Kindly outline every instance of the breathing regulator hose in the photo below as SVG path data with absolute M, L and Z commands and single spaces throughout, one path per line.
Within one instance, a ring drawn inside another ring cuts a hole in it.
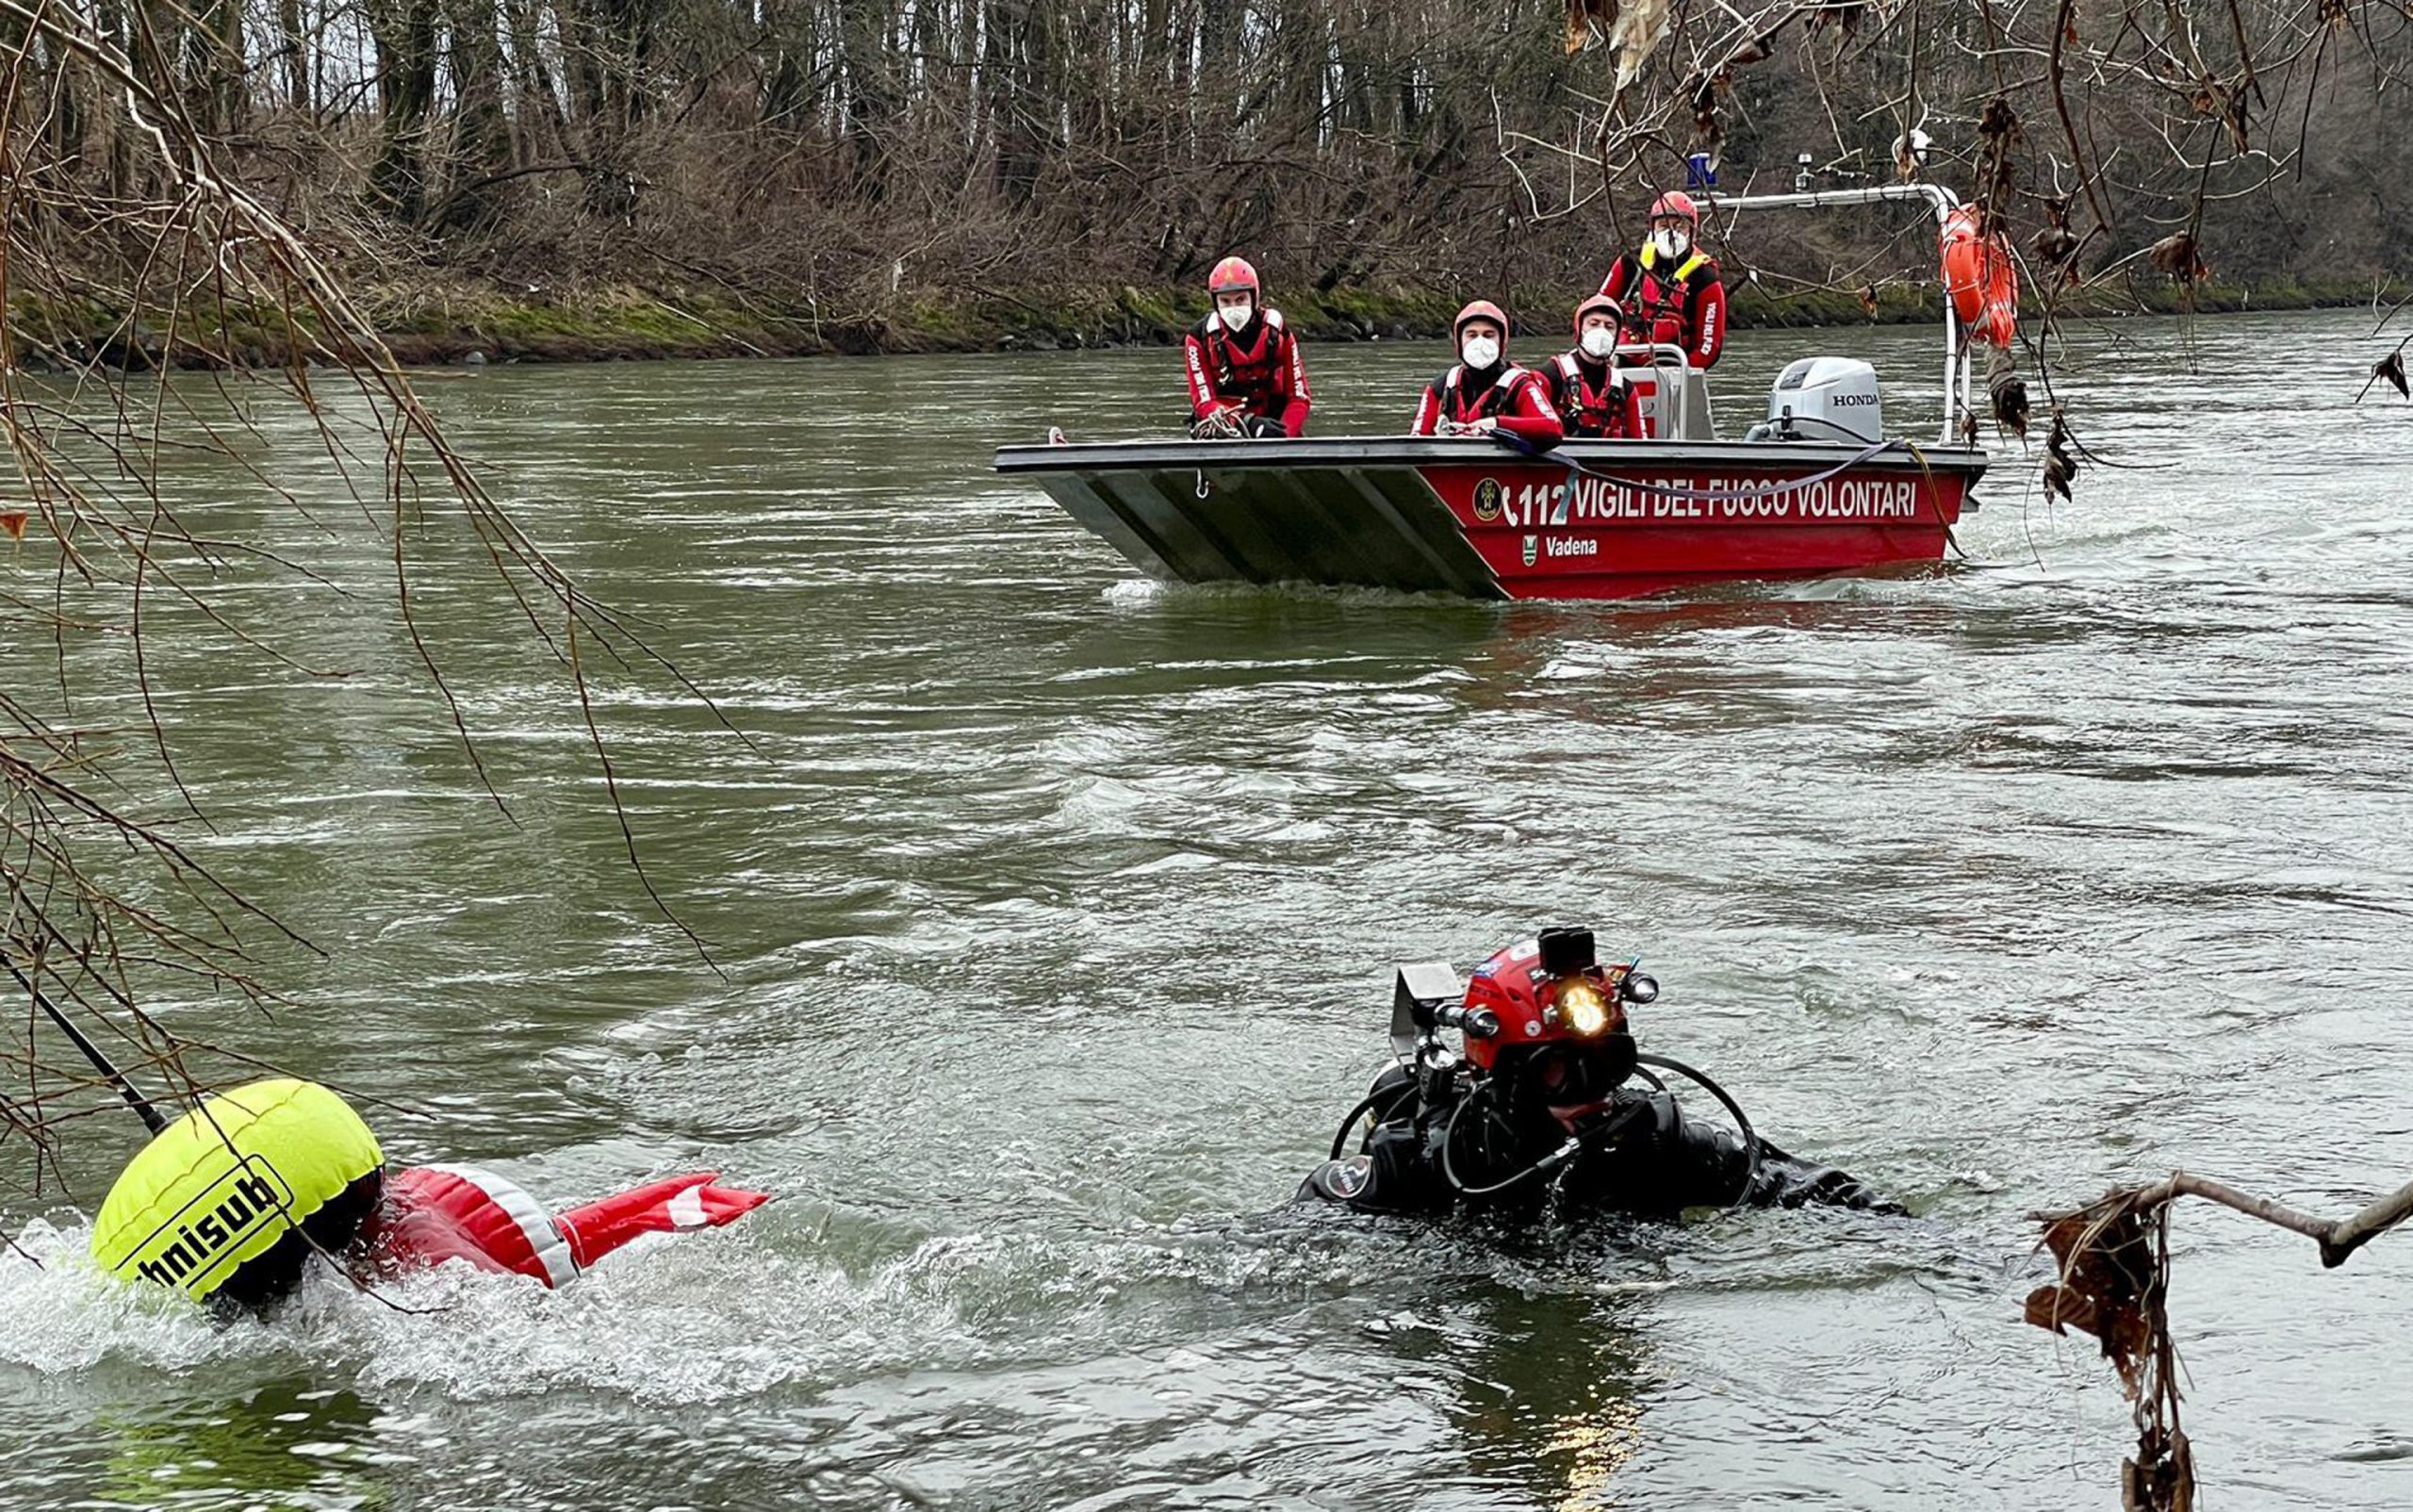
M 1636 1102 L 1604 1126 L 1577 1134 L 1539 1159 L 1502 1180 L 1485 1185 L 1469 1185 L 1455 1172 L 1453 1156 L 1457 1123 L 1469 1105 L 1489 1093 L 1491 1084 L 1486 1083 L 1453 1109 L 1443 1132 L 1441 1152 L 1444 1175 L 1452 1187 L 1466 1196 L 1492 1195 L 1571 1159 L 1587 1144 L 1611 1139 L 1648 1109 L 1648 1103 Z M 1671 1058 L 1638 1052 L 1636 1062 L 1664 1069 L 1697 1083 L 1718 1101 L 1737 1125 L 1746 1156 L 1744 1178 L 1729 1208 L 1744 1206 L 1756 1187 L 1760 1162 L 1760 1143 L 1746 1112 L 1727 1092 L 1705 1074 Z M 1371 1097 L 1344 1122 L 1343 1130 L 1371 1103 Z
M 1646 1110 L 1648 1104 L 1634 1103 L 1605 1126 L 1570 1137 L 1553 1151 L 1501 1181 L 1485 1185 L 1469 1185 L 1455 1173 L 1453 1154 L 1458 1119 L 1474 1101 L 1489 1094 L 1490 1083 L 1486 1082 L 1453 1108 L 1443 1132 L 1441 1153 L 1444 1175 L 1451 1186 L 1464 1195 L 1478 1196 L 1494 1194 L 1571 1159 L 1588 1142 L 1606 1139 L 1617 1133 Z
M 1386 1093 L 1379 1089 L 1371 1093 L 1351 1109 L 1340 1123 L 1332 1142 L 1329 1159 L 1337 1160 L 1341 1159 L 1350 1135 L 1362 1116 L 1375 1109 L 1377 1104 L 1384 1101 Z M 1390 1102 L 1376 1118 L 1377 1124 L 1403 1099 L 1413 1094 L 1416 1089 L 1412 1082 L 1407 1085 L 1394 1089 L 1389 1093 Z
M 1740 1190 L 1729 1205 L 1730 1208 L 1746 1204 L 1756 1185 L 1760 1162 L 1760 1142 L 1747 1115 L 1739 1105 L 1724 1089 L 1703 1073 L 1670 1058 L 1649 1053 L 1637 1053 L 1636 1061 L 1675 1073 L 1699 1085 L 1720 1103 L 1737 1125 L 1747 1157 L 1744 1179 Z

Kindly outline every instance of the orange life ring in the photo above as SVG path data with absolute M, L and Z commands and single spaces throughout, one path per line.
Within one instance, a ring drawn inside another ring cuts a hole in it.
M 1943 273 L 1956 316 L 1975 337 L 2000 348 L 2009 348 L 2014 339 L 2018 301 L 2018 285 L 2015 259 L 2001 234 L 1980 235 L 1978 206 L 1964 204 L 1945 219 L 1940 236 Z

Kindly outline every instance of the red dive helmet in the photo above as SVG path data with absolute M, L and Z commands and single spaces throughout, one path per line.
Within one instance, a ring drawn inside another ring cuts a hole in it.
M 1502 332 L 1503 345 L 1509 331 L 1508 318 L 1497 304 L 1486 300 L 1477 300 L 1468 304 L 1459 311 L 1453 323 L 1453 342 L 1456 342 L 1462 335 L 1464 326 L 1474 320 L 1486 320 L 1496 324 Z
M 1624 314 L 1621 304 L 1614 298 L 1603 293 L 1597 293 L 1583 300 L 1574 310 L 1573 330 L 1580 340 L 1587 316 L 1596 313 L 1605 313 L 1620 327 L 1623 323 Z
M 1497 1021 L 1497 1031 L 1485 1037 L 1469 1032 L 1465 1041 L 1466 1060 L 1487 1073 L 1496 1069 L 1504 1052 L 1558 1042 L 1602 1045 L 1630 1070 L 1633 1051 L 1624 1007 L 1626 1000 L 1648 1001 L 1656 996 L 1656 985 L 1628 965 L 1602 966 L 1597 960 L 1592 930 L 1581 929 L 1553 929 L 1500 951 L 1476 969 L 1463 1002 L 1468 1015 L 1484 1009 Z
M 1224 257 L 1214 266 L 1207 280 L 1210 295 L 1245 291 L 1254 295 L 1260 292 L 1259 278 L 1252 264 L 1237 255 Z
M 1683 219 L 1698 230 L 1700 218 L 1699 208 L 1689 195 L 1681 191 L 1667 191 L 1659 196 L 1651 205 L 1648 219 L 1654 223 L 1661 219 L 1672 217 Z

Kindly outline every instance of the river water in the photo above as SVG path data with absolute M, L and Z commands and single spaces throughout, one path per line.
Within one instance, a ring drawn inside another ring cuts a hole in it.
M 1984 486 L 1958 571 L 1601 606 L 1489 606 L 1366 594 L 1160 589 L 986 460 L 1002 440 L 1141 434 L 1171 420 L 1178 373 L 1163 351 L 431 374 L 425 387 L 520 520 L 718 701 L 732 735 L 660 676 L 603 674 L 599 715 L 649 874 L 718 968 L 658 918 L 630 874 L 572 701 L 439 515 L 421 537 L 420 602 L 511 819 L 484 796 L 392 620 L 384 549 L 319 466 L 284 464 L 315 528 L 229 468 L 178 479 L 205 525 L 254 532 L 353 594 L 262 568 L 209 591 L 299 662 L 355 674 L 312 681 L 203 634 L 154 633 L 151 668 L 182 774 L 213 823 L 194 850 L 326 953 L 255 943 L 294 1006 L 271 1024 L 206 1001 L 171 1010 L 190 1029 L 425 1112 L 374 1115 L 392 1156 L 486 1162 L 565 1206 L 663 1172 L 712 1165 L 781 1198 L 735 1227 L 627 1253 L 559 1294 L 499 1277 L 432 1276 L 385 1303 L 318 1285 L 271 1324 L 216 1329 L 162 1297 L 106 1287 L 72 1257 L 133 1128 L 96 1121 L 74 1151 L 80 1198 L 6 1209 L 41 1270 L 0 1252 L 0 1504 L 11 1507 L 2110 1507 L 2132 1433 L 2105 1363 L 2019 1321 L 2044 1271 L 2026 1214 L 2184 1165 L 2334 1213 L 2408 1175 L 2413 580 L 2402 401 L 2350 403 L 2374 356 L 2367 316 L 2344 314 L 2074 330 L 2063 393 L 2103 468 L 2050 511 L 2015 446 Z M 1381 1055 L 1392 961 L 1480 957 L 1544 924 L 1585 921 L 1665 983 L 1636 1024 L 1646 1044 L 1714 1070 L 1779 1143 L 1849 1167 L 1918 1214 L 1758 1213 L 1508 1239 L 1284 1208 Z M 2389 1323 L 2413 1307 L 2413 1241 L 2388 1238 L 2330 1274 L 2304 1240 L 2209 1208 L 2179 1214 L 2174 1305 L 2208 1506 L 2345 1508 L 2413 1500 L 2413 1378 Z M 1397 430 L 1438 350 L 1387 345 L 1314 351 L 1321 435 Z M 1873 353 L 1914 422 L 1926 332 L 1742 333 L 1720 378 L 1730 433 L 1782 362 L 1817 350 Z M 0 655 L 12 686 L 53 676 L 24 645 Z M 47 575 L 31 541 L 0 574 Z M 88 717 L 133 713 L 98 687 Z

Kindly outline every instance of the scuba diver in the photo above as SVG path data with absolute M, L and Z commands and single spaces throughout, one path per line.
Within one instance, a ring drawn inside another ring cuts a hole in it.
M 1638 390 L 1612 362 L 1623 322 L 1623 309 L 1616 299 L 1597 293 L 1581 302 L 1574 312 L 1576 347 L 1556 356 L 1542 371 L 1545 386 L 1568 438 L 1643 439 L 1647 436 Z
M 1654 201 L 1650 213 L 1650 235 L 1639 251 L 1619 255 L 1606 276 L 1599 292 L 1623 303 L 1629 340 L 1634 341 L 1681 347 L 1691 369 L 1705 370 L 1716 364 L 1726 336 L 1726 296 L 1717 264 L 1697 246 L 1700 216 L 1695 202 L 1685 192 L 1668 191 Z
M 1207 281 L 1213 308 L 1184 338 L 1185 366 L 1193 415 L 1192 438 L 1295 437 L 1303 435 L 1312 401 L 1298 341 L 1278 310 L 1261 307 L 1258 273 L 1247 260 L 1230 255 L 1216 264 Z
M 1413 436 L 1477 436 L 1502 430 L 1527 442 L 1547 446 L 1563 438 L 1563 428 L 1539 375 L 1506 360 L 1507 316 L 1495 304 L 1478 300 L 1466 304 L 1453 320 L 1453 340 L 1461 360 L 1427 385 L 1413 423 Z
M 326 1255 L 358 1281 L 460 1260 L 483 1271 L 516 1273 L 556 1288 L 642 1234 L 723 1225 L 768 1200 L 766 1194 L 718 1186 L 712 1172 L 675 1176 L 555 1214 L 509 1179 L 468 1166 L 387 1167 L 376 1138 L 350 1105 L 324 1086 L 287 1077 L 256 1081 L 210 1097 L 171 1124 L 96 1058 L 156 1134 L 115 1181 L 94 1224 L 90 1252 L 112 1274 L 170 1287 L 225 1309 L 261 1309 L 294 1290 L 313 1253 Z
M 1398 1060 L 1341 1123 L 1328 1160 L 1308 1175 L 1299 1194 L 1370 1211 L 1434 1215 L 1463 1208 L 1530 1217 L 1555 1201 L 1563 1209 L 1670 1217 L 1694 1207 L 1835 1205 L 1896 1215 L 1908 1212 L 1845 1173 L 1798 1159 L 1758 1137 L 1737 1104 L 1709 1077 L 1669 1059 L 1638 1051 L 1624 1009 L 1655 1000 L 1657 985 L 1632 965 L 1600 965 L 1590 929 L 1558 928 L 1497 953 L 1478 968 L 1462 995 L 1453 968 L 1440 962 L 1402 966 L 1396 978 L 1391 1036 Z M 1689 1119 L 1658 1072 L 1694 1082 L 1727 1109 L 1740 1134 Z M 1443 1029 L 1458 1031 L 1461 1053 L 1443 1044 Z M 1347 1149 L 1363 1120 L 1368 1124 L 1354 1154 Z

